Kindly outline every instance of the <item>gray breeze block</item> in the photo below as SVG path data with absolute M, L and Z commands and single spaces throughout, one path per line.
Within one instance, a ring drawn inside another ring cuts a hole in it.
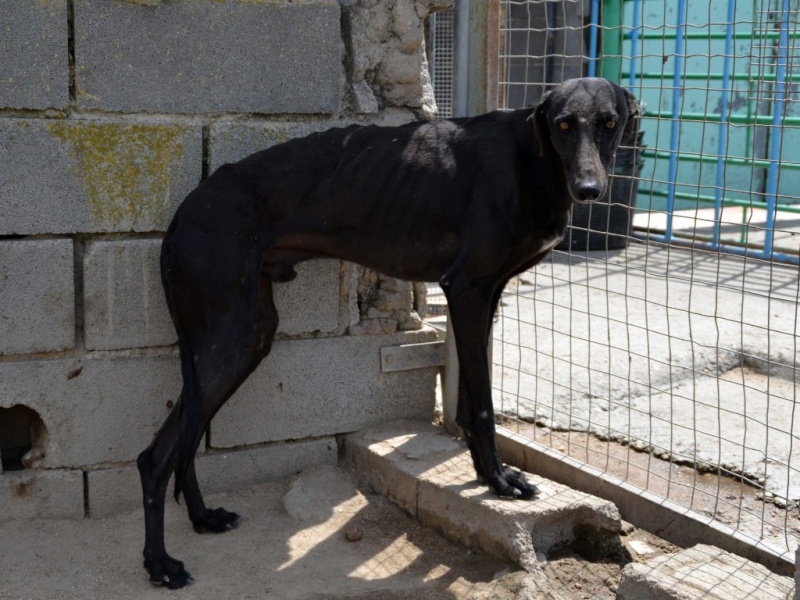
M 96 232 L 142 232 L 165 231 L 171 215 L 183 199 L 200 181 L 202 170 L 202 127 L 200 121 L 147 118 L 129 119 L 94 118 L 72 120 L 50 119 L 0 119 L 0 156 L 4 162 L 0 174 L 0 215 L 0 235 L 54 234 Z
M 75 29 L 77 100 L 80 108 L 128 112 L 185 113 L 336 113 L 340 105 L 340 82 L 344 77 L 339 7 L 335 0 L 326 0 L 280 3 L 259 0 L 243 2 L 200 0 L 175 0 L 152 6 L 131 2 L 97 2 L 93 0 L 75 0 Z
M 0 241 L 0 355 L 65 350 L 73 347 L 75 342 L 75 307 L 73 273 L 73 241 L 68 239 L 53 240 L 14 240 Z
M 170 345 L 178 341 L 167 307 L 161 282 L 159 262 L 161 239 L 149 240 L 93 241 L 88 244 L 84 254 L 84 286 L 85 342 L 88 350 L 108 350 Z M 340 284 L 341 262 L 334 260 L 316 260 L 298 265 L 298 276 L 294 281 L 274 285 L 275 300 L 280 318 L 279 332 L 288 335 L 336 332 L 339 326 Z
M 0 36 L 0 108 L 39 110 L 44 109 L 66 109 L 69 98 L 68 21 L 67 12 L 67 0 L 51 0 L 35 2 L 28 0 L 3 0 L 0 21 L 2 32 Z
M 437 368 L 391 373 L 380 373 L 380 347 L 435 340 L 436 332 L 429 330 L 387 335 L 351 336 L 276 342 L 270 354 L 211 422 L 211 446 L 221 449 L 273 441 L 333 435 L 398 418 L 432 418 Z M 51 469 L 132 461 L 145 448 L 163 422 L 180 393 L 181 379 L 177 350 L 159 354 L 126 351 L 113 354 L 93 353 L 81 358 L 0 362 L 0 408 L 22 404 L 38 412 L 49 432 L 43 466 Z

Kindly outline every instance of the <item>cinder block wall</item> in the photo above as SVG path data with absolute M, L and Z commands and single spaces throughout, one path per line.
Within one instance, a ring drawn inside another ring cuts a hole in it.
M 425 64 L 423 20 L 439 1 L 303 0 L 4 0 L 0 6 L 0 275 L 0 442 L 7 468 L 0 475 L 1 516 L 100 517 L 141 504 L 134 458 L 148 443 L 178 397 L 180 378 L 175 336 L 162 295 L 158 266 L 160 240 L 176 207 L 194 186 L 220 165 L 298 135 L 352 122 L 395 124 L 431 115 L 435 109 Z M 288 475 L 310 465 L 336 461 L 335 435 L 396 418 L 430 418 L 433 408 L 434 370 L 380 373 L 380 347 L 436 339 L 412 314 L 410 285 L 385 280 L 356 266 L 328 260 L 302 264 L 297 279 L 276 289 L 282 325 L 273 352 L 215 419 L 201 448 L 197 474 L 208 492 Z M 11 454 L 28 443 L 33 447 L 19 462 Z

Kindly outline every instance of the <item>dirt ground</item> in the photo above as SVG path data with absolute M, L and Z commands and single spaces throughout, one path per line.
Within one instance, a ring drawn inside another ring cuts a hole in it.
M 171 591 L 149 585 L 142 563 L 143 520 L 140 510 L 112 518 L 88 520 L 8 520 L 0 522 L 0 599 L 120 599 L 190 598 L 194 599 L 253 598 L 317 600 L 381 598 L 387 600 L 497 600 L 614 598 L 623 562 L 675 550 L 669 544 L 630 527 L 622 538 L 626 549 L 610 557 L 582 558 L 568 550 L 549 558 L 539 574 L 528 574 L 511 565 L 451 542 L 421 525 L 387 500 L 358 487 L 353 474 L 346 469 L 329 467 L 311 470 L 294 479 L 252 487 L 209 498 L 209 506 L 222 505 L 243 515 L 239 528 L 223 535 L 195 534 L 182 507 L 168 501 L 166 521 L 168 551 L 185 562 L 196 581 L 184 590 Z M 362 536 L 359 541 L 348 541 L 344 533 L 355 526 Z
M 700 472 L 693 467 L 676 464 L 668 460 L 663 460 L 651 452 L 638 451 L 629 446 L 614 442 L 600 440 L 582 432 L 560 431 L 504 419 L 501 424 L 519 434 L 555 449 L 564 454 L 609 473 L 694 511 L 713 518 L 756 539 L 761 539 L 775 548 L 795 548 L 800 542 L 800 515 L 795 504 L 780 506 L 761 489 L 742 480 L 710 472 Z

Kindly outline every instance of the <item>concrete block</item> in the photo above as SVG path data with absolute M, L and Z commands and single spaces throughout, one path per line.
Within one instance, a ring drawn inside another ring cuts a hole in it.
M 244 487 L 286 478 L 313 467 L 324 465 L 335 466 L 338 462 L 338 450 L 335 438 L 325 437 L 286 443 L 278 443 L 254 447 L 240 448 L 224 451 L 210 451 L 198 459 L 197 466 L 198 479 L 203 492 L 214 493 L 234 490 Z
M 414 120 L 415 116 L 412 112 L 400 109 L 388 109 L 373 118 L 353 120 L 349 119 L 334 119 L 288 122 L 268 122 L 252 120 L 240 121 L 217 121 L 209 126 L 209 163 L 211 172 L 226 163 L 236 162 L 256 152 L 296 138 L 338 127 L 345 127 L 355 124 L 366 125 L 373 124 L 381 126 L 398 126 Z
M 353 464 L 372 489 L 388 498 L 414 517 L 418 516 L 418 499 L 420 480 L 424 473 L 441 463 L 459 456 L 464 452 L 463 446 L 448 436 L 440 434 L 425 421 L 396 422 L 350 434 L 343 438 L 344 455 L 347 461 Z M 399 450 L 409 459 L 399 468 L 390 455 Z
M 84 287 L 85 341 L 87 349 L 104 350 L 170 345 L 178 340 L 166 303 L 160 277 L 159 257 L 161 244 L 160 240 L 93 241 L 88 244 L 84 256 Z M 279 333 L 294 335 L 317 332 L 330 333 L 338 330 L 340 297 L 340 261 L 320 260 L 298 265 L 298 277 L 291 282 L 275 285 L 274 292 L 280 319 Z
M 183 0 L 147 6 L 142 2 L 96 2 L 92 0 L 76 0 L 75 5 L 75 31 L 77 99 L 80 108 L 129 112 L 188 113 L 334 113 L 338 111 L 344 75 L 338 3 L 334 0 L 308 0 L 303 2 Z
M 224 164 L 236 162 L 254 153 L 299 137 L 303 137 L 313 133 L 350 124 L 339 120 L 328 120 L 324 121 L 290 122 L 275 122 L 249 121 L 241 122 L 221 121 L 212 124 L 209 129 L 209 165 L 212 172 Z
M 135 465 L 128 465 L 123 467 L 93 470 L 87 472 L 87 485 L 89 514 L 89 518 L 103 518 L 142 507 L 142 490 L 138 470 Z M 172 488 L 172 482 L 170 482 L 170 493 Z
M 172 214 L 184 197 L 199 183 L 202 169 L 202 127 L 199 121 L 191 120 L 89 118 L 77 120 L 0 119 L 0 155 L 4 164 L 0 174 L 0 215 L 0 235 L 18 234 L 144 231 L 164 231 Z
M 26 470 L 0 474 L 0 506 L 2 506 L 2 518 L 39 519 L 43 517 L 80 519 L 84 518 L 84 489 L 82 472 L 78 470 Z
M 69 99 L 68 20 L 67 13 L 67 0 L 49 0 L 45 2 L 31 2 L 27 0 L 4 0 L 2 7 L 0 46 L 0 108 L 31 109 L 66 109 Z
M 75 342 L 75 313 L 72 239 L 54 240 L 0 241 L 0 354 L 19 354 L 62 350 L 72 348 Z
M 87 349 L 105 350 L 169 345 L 178 341 L 166 304 L 160 278 L 159 258 L 161 244 L 160 240 L 93 241 L 87 245 L 84 255 L 84 314 L 85 341 Z
M 204 494 L 235 490 L 248 486 L 284 478 L 316 466 L 337 464 L 337 447 L 334 437 L 237 449 L 229 451 L 214 451 L 199 455 L 196 462 L 199 483 Z M 142 507 L 141 488 L 138 470 L 134 464 L 122 467 L 89 471 L 87 475 L 88 484 L 89 512 L 91 518 L 101 518 Z
M 291 282 L 275 284 L 273 288 L 276 306 L 280 319 L 278 332 L 288 335 L 298 335 L 306 333 L 333 333 L 339 328 L 339 317 L 341 297 L 340 285 L 341 277 L 341 262 L 337 260 L 314 260 L 297 265 L 298 276 Z
M 746 598 L 752 600 L 788 599 L 793 597 L 794 583 L 793 578 L 776 575 L 763 566 L 710 545 L 699 544 L 691 548 L 682 550 L 674 554 L 659 556 L 643 563 L 631 563 L 623 569 L 617 595 L 618 600 L 680 600 L 695 598 L 727 600 L 731 598 Z
M 218 414 L 211 425 L 211 445 L 222 448 L 287 439 L 296 439 L 354 431 L 383 422 L 405 418 L 428 420 L 432 418 L 437 368 L 432 368 L 382 374 L 380 364 L 380 347 L 436 340 L 436 333 L 428 328 L 421 331 L 387 335 L 356 336 L 277 342 L 269 355 Z
M 170 408 L 177 398 L 181 387 L 180 370 L 177 352 L 171 351 L 161 355 L 88 355 L 82 358 L 0 362 L 0 406 L 5 407 L 22 404 L 36 411 L 40 416 L 49 434 L 43 466 L 49 468 L 75 467 L 110 462 L 125 462 L 133 460 L 147 445 L 168 414 Z
M 380 373 L 380 347 L 434 339 L 436 332 L 424 331 L 405 334 L 327 338 L 276 342 L 273 351 L 211 423 L 211 440 L 213 447 L 230 448 L 247 444 L 332 435 L 399 418 L 430 419 L 433 411 L 436 368 L 390 373 Z M 177 350 L 161 354 L 122 352 L 110 356 L 101 353 L 67 359 L 0 362 L 0 407 L 23 404 L 40 414 L 50 437 L 43 463 L 48 469 L 133 461 L 162 424 L 182 388 Z
M 378 492 L 385 493 L 418 518 L 424 524 L 438 529 L 447 537 L 471 547 L 476 547 L 499 558 L 513 561 L 529 570 L 536 570 L 538 563 L 537 557 L 576 542 L 576 531 L 590 531 L 604 537 L 616 536 L 622 525 L 616 506 L 611 503 L 530 474 L 528 480 L 538 486 L 540 493 L 534 500 L 513 502 L 497 498 L 486 486 L 477 482 L 473 465 L 466 447 L 430 424 L 401 422 L 386 425 L 347 436 L 344 441 L 345 455 Z

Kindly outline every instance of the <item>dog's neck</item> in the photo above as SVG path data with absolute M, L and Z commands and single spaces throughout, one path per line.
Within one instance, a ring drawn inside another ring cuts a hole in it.
M 562 213 L 566 215 L 572 207 L 573 199 L 568 189 L 566 173 L 566 169 L 561 158 L 555 151 L 540 155 L 537 150 L 535 157 L 536 164 L 533 172 L 541 173 L 540 177 L 534 176 L 537 186 L 530 189 L 533 196 L 546 198 L 548 205 L 553 213 Z

